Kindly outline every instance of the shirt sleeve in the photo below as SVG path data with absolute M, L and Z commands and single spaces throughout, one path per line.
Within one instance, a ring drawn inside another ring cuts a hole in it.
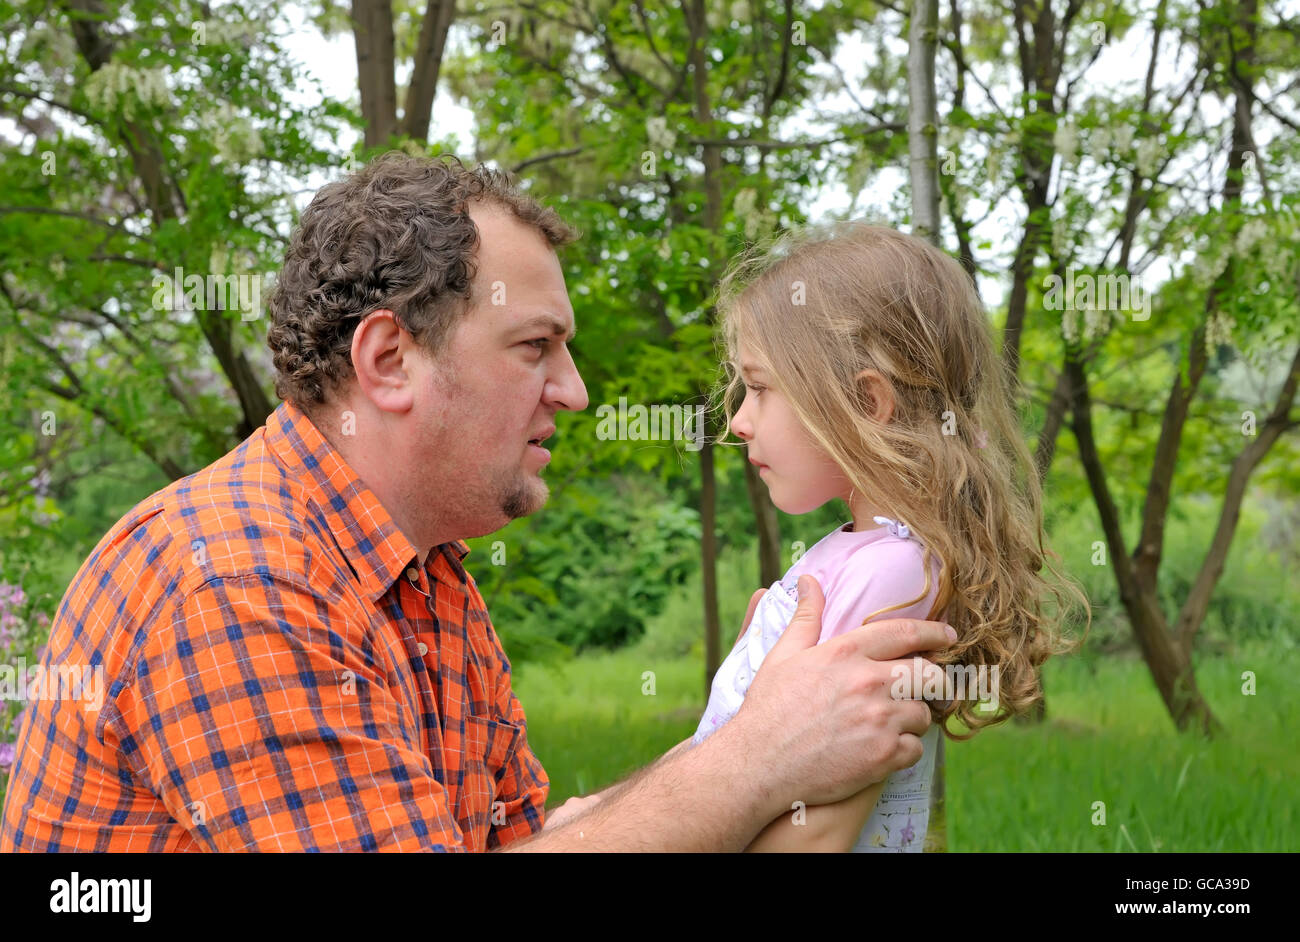
M 349 628 L 347 614 L 312 591 L 301 576 L 260 572 L 212 579 L 186 596 L 171 621 L 158 624 L 143 643 L 130 681 L 113 698 L 108 728 L 120 734 L 120 748 L 134 770 L 203 848 L 214 851 L 461 851 L 467 849 L 445 793 L 421 747 L 415 720 L 389 692 L 382 670 L 366 652 L 365 627 Z
M 875 612 L 919 598 L 926 589 L 922 561 L 924 549 L 919 543 L 907 540 L 884 540 L 862 546 L 827 580 L 820 643 L 859 627 Z M 938 560 L 931 559 L 931 584 L 924 598 L 914 604 L 870 618 L 875 621 L 897 618 L 926 618 L 938 591 Z
M 501 717 L 520 731 L 498 777 L 495 801 L 503 804 L 493 806 L 492 826 L 486 842 L 488 850 L 497 850 L 513 841 L 541 831 L 545 820 L 545 805 L 549 792 L 549 780 L 542 765 L 532 750 L 527 738 L 526 716 L 522 705 L 512 689 L 510 664 L 494 628 L 491 637 L 500 661 L 501 669 L 497 675 L 497 708 Z

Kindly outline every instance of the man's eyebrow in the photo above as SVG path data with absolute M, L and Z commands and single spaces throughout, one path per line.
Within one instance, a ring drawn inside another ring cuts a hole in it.
M 553 335 L 565 335 L 565 342 L 571 342 L 577 334 L 576 325 L 567 328 L 564 322 L 557 315 L 543 314 L 534 317 L 520 324 L 517 329 L 521 333 L 542 329 L 549 328 Z

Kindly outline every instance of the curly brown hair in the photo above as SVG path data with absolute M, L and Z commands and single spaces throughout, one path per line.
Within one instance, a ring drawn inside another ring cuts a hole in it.
M 326 403 L 330 394 L 353 375 L 350 351 L 354 329 L 372 310 L 389 309 L 422 347 L 436 356 L 450 336 L 453 325 L 470 309 L 479 233 L 469 214 L 470 201 L 490 203 L 511 211 L 519 221 L 538 230 L 553 248 L 569 243 L 579 234 L 554 212 L 520 191 L 508 174 L 480 165 L 468 169 L 455 157 L 427 158 L 396 151 L 384 154 L 343 180 L 323 186 L 303 213 L 286 252 L 284 264 L 268 303 L 272 321 L 266 340 L 274 356 L 276 395 L 307 411 Z

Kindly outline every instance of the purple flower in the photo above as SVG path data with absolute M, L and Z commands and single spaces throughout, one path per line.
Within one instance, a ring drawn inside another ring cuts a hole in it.
M 16 608 L 25 603 L 26 597 L 20 585 L 4 583 L 0 583 L 0 606 L 5 606 Z
M 12 743 L 0 743 L 0 769 L 7 770 L 12 767 L 16 757 L 16 746 Z
M 902 829 L 901 831 L 902 845 L 910 844 L 915 839 L 915 832 L 912 825 L 910 816 L 907 823 Z

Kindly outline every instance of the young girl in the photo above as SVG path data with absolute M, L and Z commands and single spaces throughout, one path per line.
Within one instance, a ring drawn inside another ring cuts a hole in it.
M 785 242 L 768 253 L 746 257 L 722 279 L 720 301 L 730 376 L 725 401 L 731 431 L 743 442 L 776 506 L 790 514 L 808 513 L 836 497 L 846 501 L 853 520 L 814 544 L 761 598 L 744 633 L 715 676 L 709 702 L 693 741 L 697 744 L 736 714 L 756 671 L 795 613 L 797 578 L 815 575 L 825 594 L 821 642 L 882 616 L 943 620 L 959 631 L 959 642 L 937 663 L 958 665 L 968 683 L 953 702 L 930 704 L 936 721 L 922 739 L 925 754 L 917 764 L 835 805 L 798 808 L 771 823 L 749 850 L 920 851 L 926 834 L 939 725 L 955 741 L 1025 710 L 1042 697 L 1036 670 L 1050 655 L 1070 650 L 1056 630 L 1064 614 L 1065 591 L 1082 600 L 1074 586 L 1051 585 L 1040 573 L 1046 562 L 1037 479 L 1009 399 L 1008 383 L 970 277 L 952 258 L 922 240 L 882 227 L 847 222 Z M 963 736 L 948 731 L 946 718 L 956 715 L 971 731 Z M 997 703 L 993 713 L 977 712 L 977 695 Z M 1051 614 L 1039 604 L 1047 590 L 1059 603 Z M 743 383 L 744 403 L 734 410 Z

